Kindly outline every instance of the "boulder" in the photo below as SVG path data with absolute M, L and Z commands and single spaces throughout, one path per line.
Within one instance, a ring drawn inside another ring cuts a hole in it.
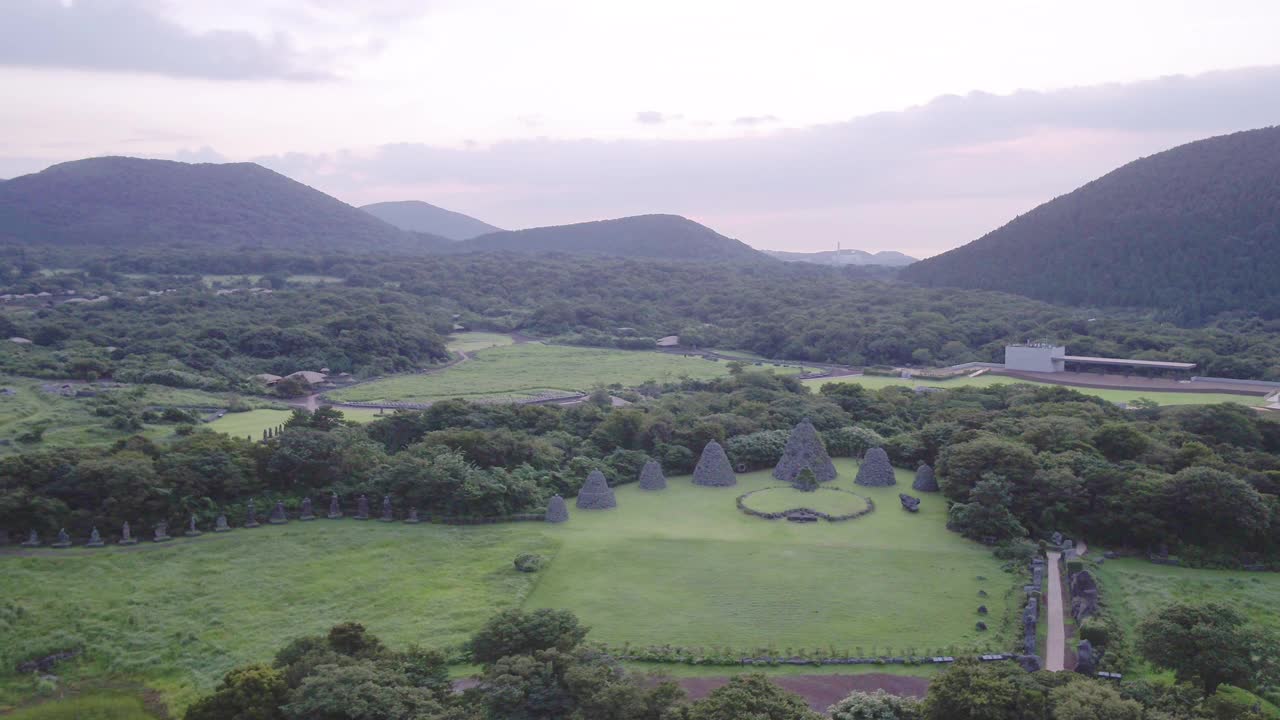
M 590 510 L 601 510 L 616 508 L 616 499 L 613 489 L 609 487 L 603 474 L 598 470 L 592 470 L 577 496 L 576 505 L 579 509 Z
M 915 479 L 912 484 L 912 488 L 917 491 L 924 492 L 938 492 L 939 488 L 934 471 L 930 465 L 922 463 L 917 469 Z
M 795 483 L 801 472 L 806 468 L 811 469 L 818 483 L 829 482 L 836 478 L 837 472 L 813 424 L 806 418 L 794 427 L 789 437 L 782 456 L 773 471 L 774 478 L 787 483 Z
M 893 469 L 890 463 L 886 452 L 881 448 L 876 447 L 867 451 L 860 466 L 854 482 L 859 485 L 870 487 L 886 487 L 896 485 L 896 480 Z
M 666 479 L 661 466 L 657 460 L 650 459 L 645 464 L 640 474 L 638 484 L 641 490 L 652 491 L 658 491 L 667 488 Z
M 917 498 L 900 492 L 899 496 L 903 509 L 913 513 L 918 512 L 921 500 Z
M 1092 676 L 1096 671 L 1097 660 L 1090 641 L 1086 640 L 1082 640 L 1078 646 L 1076 655 L 1077 661 L 1075 672 L 1088 676 Z
M 722 446 L 717 441 L 713 440 L 707 443 L 695 468 L 693 475 L 693 484 L 710 487 L 729 487 L 738 484 L 731 464 Z

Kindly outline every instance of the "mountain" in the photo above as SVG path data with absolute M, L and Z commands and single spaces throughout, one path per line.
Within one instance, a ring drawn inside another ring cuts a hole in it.
M 704 260 L 753 260 L 767 257 L 744 243 L 724 236 L 705 226 L 677 215 L 654 214 L 558 226 L 492 233 L 458 243 L 451 250 L 456 252 L 509 251 L 532 253 L 554 252 L 648 258 Z
M 865 251 L 853 249 L 842 249 L 835 251 L 824 251 L 808 253 L 768 250 L 762 251 L 777 259 L 793 262 L 804 262 L 823 265 L 837 266 L 858 265 L 876 265 L 892 267 L 902 267 L 918 261 L 916 259 L 896 251 L 881 251 L 873 254 Z
M 422 253 L 449 242 L 440 237 L 406 232 L 319 191 L 253 163 L 196 164 L 122 157 L 103 157 L 63 163 L 0 184 L 0 243 L 96 248 L 174 247 L 209 250 L 263 250 L 364 253 L 373 252 Z
M 1269 317 L 1280 317 L 1280 285 L 1276 275 L 1280 262 L 1280 126 L 1203 139 L 1134 161 L 1070 193 L 1046 203 L 965 246 L 911 265 L 899 277 L 928 286 L 954 286 L 1008 291 L 1053 302 L 1079 305 L 1152 307 L 1181 322 L 1197 323 L 1221 311 L 1244 309 L 1258 311 Z
M 453 240 L 464 240 L 485 234 L 502 231 L 502 229 L 461 213 L 455 212 L 420 201 L 398 201 L 377 203 L 362 206 L 361 209 L 388 223 L 404 230 L 427 233 Z

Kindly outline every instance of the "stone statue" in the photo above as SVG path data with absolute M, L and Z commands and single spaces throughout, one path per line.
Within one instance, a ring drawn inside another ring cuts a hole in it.
M 38 547 L 42 544 L 36 530 L 31 530 L 27 541 L 22 543 L 22 547 Z
M 333 493 L 330 500 L 329 509 L 327 517 L 330 519 L 336 519 L 341 518 L 343 514 L 340 507 L 338 495 Z
M 313 513 L 312 503 L 309 497 L 306 497 L 302 502 L 299 520 L 306 521 L 310 521 L 315 519 L 315 515 Z
M 358 499 L 357 504 L 357 511 L 354 517 L 358 520 L 365 520 L 369 519 L 369 509 L 368 500 L 365 495 L 361 495 Z
M 203 534 L 198 530 L 196 517 L 193 513 L 190 517 L 188 529 L 184 534 L 188 537 L 197 537 Z
M 405 523 L 410 524 L 415 524 L 420 523 L 418 512 L 416 508 L 411 508 L 408 515 L 404 521 Z
M 214 532 L 217 533 L 227 532 L 231 530 L 228 524 L 227 519 L 225 514 L 220 514 L 216 517 Z
M 250 499 L 247 505 L 247 511 L 246 522 L 244 527 L 249 528 L 256 528 L 260 526 L 256 519 L 256 513 L 254 501 Z
M 269 523 L 275 525 L 284 524 L 288 522 L 286 512 L 282 502 L 278 501 L 275 505 L 269 518 Z
M 382 504 L 382 515 L 379 520 L 382 522 L 393 522 L 393 518 L 391 502 L 389 495 L 385 495 Z
M 137 543 L 137 539 L 132 536 L 130 525 L 127 521 L 123 523 L 122 530 L 122 537 L 118 544 L 123 545 L 133 545 Z
M 50 546 L 54 548 L 67 548 L 71 546 L 71 539 L 64 527 L 58 531 L 57 540 Z
M 162 521 L 155 526 L 154 537 L 154 542 L 164 542 L 173 539 L 169 535 L 167 522 Z
M 91 531 L 91 535 L 89 540 L 86 544 L 86 547 L 102 547 L 105 545 L 97 528 L 94 526 Z

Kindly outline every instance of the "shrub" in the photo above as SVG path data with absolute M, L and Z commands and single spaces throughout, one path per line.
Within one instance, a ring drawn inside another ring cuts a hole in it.
M 515 569 L 521 572 L 532 573 L 537 572 L 543 568 L 544 564 L 544 558 L 540 555 L 532 553 L 523 553 L 514 558 L 514 565 Z

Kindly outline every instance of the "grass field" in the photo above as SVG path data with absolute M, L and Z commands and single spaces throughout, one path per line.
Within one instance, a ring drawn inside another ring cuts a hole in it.
M 70 697 L 49 700 L 20 709 L 3 716 L 9 720 L 154 720 L 155 716 L 148 712 L 142 700 L 135 695 L 123 692 L 101 691 L 92 691 Z
M 292 414 L 292 409 L 256 409 L 251 411 L 238 413 L 228 413 L 222 417 L 204 426 L 210 429 L 236 437 L 246 437 L 256 440 L 260 440 L 265 429 L 274 428 L 288 420 Z M 369 422 L 381 416 L 390 415 L 393 411 L 386 411 L 380 414 L 377 409 L 365 408 L 339 408 L 345 419 L 359 423 Z
M 447 338 L 447 349 L 451 351 L 457 351 L 472 352 L 489 348 L 510 345 L 514 344 L 514 339 L 509 335 L 497 333 L 481 332 L 467 332 L 452 335 Z
M 800 508 L 804 508 L 832 515 L 844 515 L 864 511 L 868 506 L 867 501 L 860 496 L 825 487 L 809 492 L 801 491 L 791 487 L 770 487 L 754 493 L 744 500 L 747 507 L 760 512 L 775 513 Z
M 268 659 L 284 642 L 346 620 L 359 620 L 394 646 L 458 644 L 496 609 L 518 606 L 572 608 L 593 628 L 590 639 L 610 643 L 845 650 L 864 653 L 936 652 L 944 648 L 1004 648 L 1001 619 L 1015 614 L 1013 577 L 1003 572 L 988 550 L 944 530 L 942 500 L 928 495 L 918 516 L 901 511 L 894 488 L 858 488 L 877 502 L 876 513 L 845 523 L 799 524 L 746 517 L 733 504 L 740 493 L 777 484 L 766 471 L 741 476 L 738 488 L 695 488 L 686 477 L 670 479 L 668 490 L 649 494 L 632 485 L 617 488 L 618 509 L 601 512 L 571 510 L 570 522 L 556 527 L 538 523 L 467 527 L 321 521 L 185 539 L 161 546 L 0 554 L 0 634 L 0 667 L 11 667 L 20 658 L 76 644 L 91 650 L 86 661 L 59 670 L 70 683 L 109 677 L 133 678 L 159 690 L 179 709 L 237 664 Z M 553 560 L 538 576 L 515 572 L 510 561 L 521 552 L 538 552 Z M 32 680 L 0 676 L 0 705 L 29 696 Z M 839 487 L 852 488 L 855 463 L 838 459 Z M 980 601 L 991 607 L 988 634 L 974 630 Z
M 1236 403 L 1252 406 L 1262 406 L 1263 395 L 1251 396 L 1217 393 L 1191 393 L 1118 390 L 1054 385 L 1045 383 L 1033 383 L 1018 379 L 989 374 L 973 378 L 964 377 L 945 381 L 924 381 L 881 376 L 845 376 L 833 378 L 818 378 L 801 381 L 816 391 L 824 385 L 832 383 L 855 383 L 874 390 L 892 386 L 913 387 L 920 385 L 945 389 L 964 387 L 987 387 L 1020 383 L 1046 387 L 1067 387 L 1085 394 L 1100 397 L 1113 403 L 1129 403 L 1141 398 L 1147 398 L 1161 405 L 1174 405 Z
M 1155 564 L 1138 559 L 1106 560 L 1103 565 L 1091 568 L 1101 580 L 1105 601 L 1126 627 L 1133 627 L 1150 613 L 1173 602 L 1223 602 L 1233 606 L 1261 625 L 1280 633 L 1280 574 L 1275 573 L 1189 569 Z
M 471 360 L 436 373 L 396 376 L 328 393 L 336 401 L 397 401 L 422 402 L 458 397 L 475 399 L 508 396 L 532 395 L 543 389 L 585 392 L 602 385 L 635 386 L 649 380 L 676 381 L 685 377 L 707 379 L 727 374 L 726 363 L 652 352 L 559 346 L 528 343 L 489 348 L 476 353 Z M 780 373 L 795 370 L 778 369 Z

